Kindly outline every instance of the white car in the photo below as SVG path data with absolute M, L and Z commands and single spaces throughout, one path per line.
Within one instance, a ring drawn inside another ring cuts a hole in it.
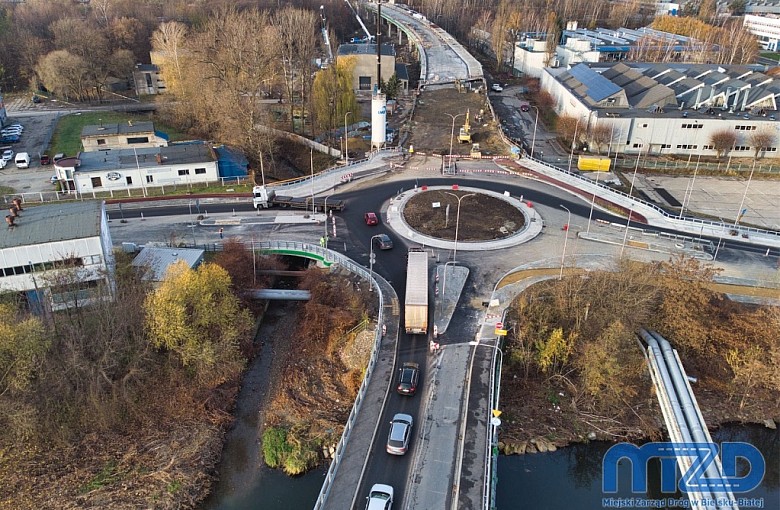
M 2 152 L 2 160 L 6 162 L 12 160 L 14 156 L 14 151 L 9 149 Z
M 499 84 L 497 83 L 495 83 L 491 85 L 491 89 L 496 92 L 501 92 L 503 91 L 503 87 Z
M 371 489 L 368 498 L 368 502 L 365 510 L 390 510 L 392 506 L 394 491 L 393 487 L 385 484 L 374 484 Z
M 16 128 L 8 128 L 0 130 L 0 135 L 4 136 L 11 135 L 21 135 L 23 131 L 23 130 Z

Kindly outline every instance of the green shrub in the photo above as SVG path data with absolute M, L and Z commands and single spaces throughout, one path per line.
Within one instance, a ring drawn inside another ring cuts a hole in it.
M 278 468 L 282 466 L 286 458 L 292 450 L 292 446 L 287 443 L 287 429 L 280 427 L 272 427 L 265 430 L 262 437 L 262 447 L 264 460 L 267 465 L 272 468 Z

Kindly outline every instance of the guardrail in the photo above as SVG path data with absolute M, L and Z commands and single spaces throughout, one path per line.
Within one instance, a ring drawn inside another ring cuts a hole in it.
M 666 220 L 680 227 L 680 222 L 688 223 L 690 228 L 705 226 L 721 230 L 735 230 L 742 233 L 765 235 L 780 241 L 780 232 L 741 225 L 732 225 L 727 223 L 686 216 L 682 217 L 670 213 L 657 205 L 632 196 L 627 193 L 612 188 L 600 182 L 596 182 L 574 173 L 529 156 L 524 156 L 524 158 L 542 166 L 546 169 L 553 172 L 553 177 L 564 177 L 585 184 L 584 188 L 591 187 L 597 188 L 605 195 L 619 197 L 631 201 L 634 208 L 638 205 L 652 211 Z
M 367 390 L 370 379 L 377 362 L 382 338 L 382 330 L 381 325 L 384 320 L 384 299 L 381 292 L 377 292 L 379 303 L 375 341 L 365 375 L 340 439 L 338 443 L 319 495 L 313 509 L 318 510 L 322 508 L 328 496 L 348 440 Z M 267 241 L 251 243 L 254 248 L 262 251 L 285 250 L 292 250 L 306 252 L 316 255 L 333 264 L 337 264 L 351 272 L 367 280 L 378 289 L 376 278 L 380 278 L 374 272 L 373 276 L 363 267 L 342 254 L 311 244 L 294 241 Z

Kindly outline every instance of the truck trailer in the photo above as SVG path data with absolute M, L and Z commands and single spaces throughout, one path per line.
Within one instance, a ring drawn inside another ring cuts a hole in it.
M 275 190 L 262 186 L 255 186 L 253 189 L 253 204 L 255 209 L 267 209 L 271 207 L 290 208 L 294 209 L 311 210 L 315 209 L 320 212 L 337 211 L 342 211 L 345 207 L 345 201 L 328 197 L 297 197 L 285 196 L 276 194 Z
M 408 254 L 405 305 L 405 330 L 407 334 L 427 334 L 428 328 L 428 290 L 429 286 L 428 273 L 428 253 L 418 249 L 411 249 Z

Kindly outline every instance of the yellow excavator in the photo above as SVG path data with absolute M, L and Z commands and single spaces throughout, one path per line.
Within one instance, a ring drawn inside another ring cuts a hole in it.
M 472 141 L 470 130 L 469 110 L 467 110 L 464 123 L 459 132 L 458 139 L 459 143 L 471 143 Z

